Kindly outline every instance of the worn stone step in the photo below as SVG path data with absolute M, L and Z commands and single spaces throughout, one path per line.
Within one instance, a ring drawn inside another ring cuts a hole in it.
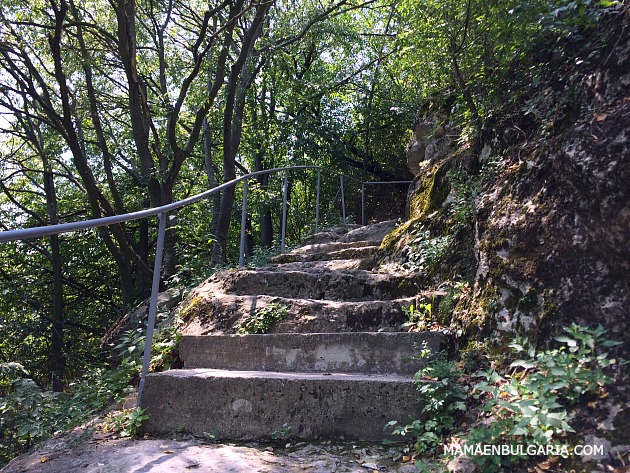
M 388 234 L 395 229 L 398 222 L 395 218 L 394 220 L 390 220 L 358 227 L 349 231 L 342 237 L 342 241 L 348 242 L 365 241 L 369 241 L 379 245 Z
M 393 220 L 385 221 L 364 226 L 360 225 L 338 225 L 329 229 L 324 230 L 303 240 L 303 245 L 328 243 L 337 241 L 344 242 L 368 241 L 374 244 L 380 244 L 384 237 L 392 231 L 396 226 L 399 220 Z
M 233 370 L 260 371 L 303 372 L 324 373 L 329 372 L 414 375 L 425 363 L 419 357 L 421 350 L 425 347 L 435 353 L 439 351 L 442 336 L 434 332 L 349 332 L 345 333 L 296 333 L 244 335 L 182 336 L 179 347 L 179 356 L 183 360 L 185 368 L 209 368 Z
M 297 271 L 277 271 L 263 268 L 258 270 L 242 270 L 226 273 L 220 282 L 225 292 L 240 295 L 257 295 L 262 294 L 280 297 L 346 301 L 387 300 L 412 296 L 418 293 L 422 287 L 425 280 L 422 275 L 405 275 L 374 273 L 366 270 L 354 270 L 319 272 Z
M 313 272 L 340 271 L 360 269 L 363 270 L 372 270 L 375 265 L 375 257 L 362 258 L 323 260 L 312 260 L 306 261 L 269 264 L 265 266 L 265 270 L 276 271 L 308 271 Z
M 276 264 L 315 261 L 338 260 L 373 257 L 380 247 L 368 241 L 360 241 L 358 242 L 335 242 L 320 244 L 315 244 L 305 245 L 295 249 L 288 253 L 277 255 L 271 258 L 270 262 Z
M 407 321 L 404 309 L 417 304 L 419 299 L 423 297 L 432 298 L 432 292 L 421 293 L 416 296 L 391 300 L 381 300 L 350 302 L 322 300 L 286 298 L 263 295 L 255 296 L 226 294 L 218 290 L 214 291 L 210 288 L 205 288 L 201 294 L 192 298 L 190 305 L 181 312 L 184 319 L 184 333 L 195 335 L 236 333 L 235 326 L 244 322 L 247 318 L 255 315 L 257 311 L 272 303 L 287 307 L 290 316 L 280 321 L 270 331 L 274 333 L 305 333 L 365 331 L 369 332 L 384 329 L 399 331 L 401 325 Z
M 144 432 L 153 435 L 162 435 L 182 431 L 199 436 L 211 435 L 218 439 L 265 440 L 280 438 L 305 439 L 330 439 L 339 438 L 380 442 L 385 436 L 384 427 L 391 420 L 405 422 L 410 418 L 421 418 L 422 405 L 418 403 L 416 387 L 410 377 L 391 375 L 289 373 L 258 371 L 231 371 L 207 369 L 185 369 L 168 371 L 148 375 L 141 404 L 149 416 L 143 427 Z

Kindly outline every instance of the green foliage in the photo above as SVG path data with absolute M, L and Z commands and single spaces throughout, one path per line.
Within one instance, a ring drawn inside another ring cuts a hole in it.
M 149 415 L 146 413 L 146 409 L 135 407 L 137 408 L 128 409 L 119 411 L 115 411 L 108 415 L 103 423 L 102 428 L 104 431 L 118 433 L 121 438 L 138 436 L 141 427 L 143 422 L 149 419 Z
M 425 417 L 400 427 L 395 420 L 388 424 L 395 434 L 414 436 L 416 452 L 424 454 L 435 452 L 448 436 L 455 435 L 469 445 L 551 445 L 569 442 L 567 435 L 572 432 L 570 408 L 603 392 L 605 386 L 613 381 L 609 371 L 618 361 L 609 357 L 608 349 L 620 344 L 606 339 L 606 331 L 600 326 L 593 329 L 573 324 L 563 329 L 566 334 L 556 337 L 560 347 L 538 351 L 526 338 L 518 337 L 509 345 L 516 359 L 509 366 L 508 372 L 501 374 L 494 368 L 478 372 L 473 376 L 482 378 L 471 389 L 466 387 L 464 375 L 455 361 L 448 361 L 442 353 L 415 376 Z M 472 460 L 483 471 L 500 472 L 526 459 L 519 457 L 473 456 Z M 478 363 L 487 363 L 487 348 L 479 343 L 472 343 L 462 361 L 468 370 Z M 459 423 L 473 398 L 478 401 L 478 418 L 476 424 L 466 432 Z M 500 364 L 495 361 L 490 364 L 494 367 Z
M 280 249 L 279 244 L 270 248 L 258 247 L 255 248 L 252 256 L 248 260 L 246 265 L 250 268 L 258 268 L 267 265 L 272 257 L 280 254 Z M 286 247 L 286 251 L 290 251 L 290 249 Z
M 37 442 L 82 422 L 112 402 L 120 400 L 129 394 L 131 389 L 130 379 L 138 373 L 139 367 L 135 362 L 124 361 L 115 371 L 98 368 L 92 370 L 70 385 L 66 394 L 42 390 L 22 369 L 3 372 L 3 381 L 7 382 L 5 377 L 12 377 L 10 389 L 0 402 L 0 425 L 2 432 L 0 439 L 0 464 L 9 460 L 14 456 L 28 449 Z
M 273 441 L 280 441 L 289 439 L 293 433 L 292 427 L 287 424 L 283 424 L 283 426 L 277 429 L 272 431 L 270 436 Z
M 445 354 L 441 353 L 414 376 L 419 394 L 419 400 L 424 406 L 422 413 L 427 418 L 416 420 L 404 426 L 397 426 L 397 421 L 391 421 L 386 425 L 393 428 L 392 434 L 397 435 L 412 435 L 415 440 L 415 448 L 418 453 L 424 453 L 434 449 L 443 442 L 443 436 L 453 430 L 456 425 L 457 420 L 466 409 L 466 393 L 459 381 L 462 374 L 456 362 L 447 360 Z
M 471 175 L 461 170 L 452 169 L 448 171 L 447 175 L 452 187 L 454 197 L 449 209 L 450 213 L 450 222 L 455 230 L 461 227 L 469 227 L 474 224 L 475 214 L 475 199 L 486 185 L 493 182 L 496 178 L 503 166 L 501 159 L 496 156 L 492 156 L 485 159 L 482 164 L 481 171 L 475 175 Z
M 509 373 L 502 376 L 493 370 L 482 373 L 484 380 L 476 384 L 474 391 L 483 402 L 482 411 L 490 422 L 482 428 L 475 428 L 467 436 L 468 443 L 487 444 L 526 444 L 545 445 L 557 443 L 573 430 L 569 423 L 572 418 L 568 408 L 612 381 L 607 372 L 617 361 L 610 358 L 606 349 L 619 343 L 605 339 L 606 331 L 601 327 L 590 329 L 574 324 L 564 329 L 566 334 L 555 338 L 562 345 L 558 348 L 538 352 L 526 338 L 516 338 L 510 345 L 514 353 L 520 358 L 511 363 Z M 499 471 L 523 459 L 516 457 L 504 458 L 490 457 L 474 457 L 474 461 L 483 466 L 484 471 Z
M 150 368 L 154 371 L 161 371 L 169 368 L 178 356 L 179 343 L 181 339 L 181 334 L 176 323 L 164 323 L 169 316 L 169 312 L 159 312 L 156 316 L 156 322 L 157 326 L 154 330 L 150 364 Z M 141 320 L 137 327 L 126 331 L 119 338 L 119 342 L 114 348 L 117 352 L 119 358 L 128 363 L 139 363 L 143 354 L 146 338 L 146 326 Z
M 236 327 L 238 334 L 265 334 L 279 321 L 286 319 L 289 314 L 288 307 L 277 303 L 271 303 L 257 310 L 255 314 L 251 316 L 244 322 Z
M 409 231 L 410 239 L 405 248 L 405 257 L 406 261 L 402 266 L 409 271 L 429 273 L 440 261 L 451 243 L 451 237 L 447 235 L 445 236 L 432 236 L 431 231 L 421 224 L 415 224 Z
M 471 341 L 467 347 L 461 351 L 460 357 L 462 369 L 464 373 L 471 374 L 489 368 L 490 361 L 489 350 L 485 343 L 477 341 Z
M 401 325 L 401 328 L 410 331 L 424 331 L 432 321 L 433 317 L 432 308 L 432 303 L 422 302 L 417 305 L 417 307 L 413 304 L 406 308 L 403 308 L 403 311 L 407 317 L 407 321 Z

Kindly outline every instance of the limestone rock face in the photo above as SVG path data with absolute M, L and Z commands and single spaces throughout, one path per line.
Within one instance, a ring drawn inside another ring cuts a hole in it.
M 485 141 L 492 146 L 481 153 L 482 173 L 469 173 L 467 185 L 475 190 L 469 194 L 472 217 L 467 231 L 474 244 L 471 249 L 475 270 L 470 282 L 470 294 L 457 303 L 451 318 L 453 324 L 472 336 L 506 341 L 518 332 L 545 341 L 558 334 L 562 327 L 574 322 L 593 327 L 600 324 L 609 330 L 609 336 L 630 345 L 630 111 L 630 21 L 627 13 L 601 34 L 611 36 L 595 53 L 591 46 L 564 81 L 551 80 L 528 98 L 540 114 L 533 118 L 524 107 L 505 120 L 497 119 Z M 442 161 L 434 159 L 430 150 L 438 141 L 425 140 L 424 160 L 430 162 L 417 179 L 417 188 L 410 203 L 409 217 L 432 227 L 434 237 L 440 233 L 458 238 L 453 232 L 455 214 L 462 209 L 462 190 L 449 185 L 442 188 L 438 173 L 441 163 L 455 157 L 452 149 L 445 149 Z M 500 164 L 487 177 L 484 163 L 494 160 Z
M 410 171 L 415 177 L 421 172 L 421 168 L 420 163 L 426 160 L 425 159 L 426 144 L 422 141 L 421 142 L 415 141 L 412 145 L 407 152 L 407 164 Z
M 434 162 L 443 158 L 447 150 L 451 147 L 458 135 L 457 130 L 452 129 L 448 123 L 448 112 L 443 110 L 432 112 L 428 112 L 421 117 L 417 117 L 412 127 L 413 133 L 413 141 L 407 152 L 407 164 L 410 171 L 414 176 L 418 176 L 427 166 Z
M 491 305 L 494 309 L 484 329 L 496 334 L 511 334 L 517 331 L 525 331 L 545 338 L 556 333 L 559 326 L 575 322 L 590 326 L 603 325 L 615 339 L 630 341 L 630 250 L 630 97 L 617 84 L 630 84 L 630 49 L 627 28 L 614 49 L 600 52 L 608 58 L 606 65 L 583 71 L 579 101 L 582 105 L 579 115 L 566 131 L 538 144 L 537 148 L 521 161 L 511 161 L 494 186 L 478 196 L 476 202 L 478 216 L 477 237 L 480 264 L 477 272 L 476 287 L 477 309 Z

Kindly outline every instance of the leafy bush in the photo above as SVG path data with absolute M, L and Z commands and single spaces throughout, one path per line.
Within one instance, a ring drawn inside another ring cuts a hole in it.
M 138 408 L 127 409 L 110 413 L 103 423 L 102 427 L 103 431 L 110 432 L 117 432 L 121 438 L 130 437 L 136 437 L 138 434 L 141 426 L 144 421 L 150 419 L 145 409 L 137 407 Z
M 423 453 L 433 449 L 442 443 L 443 436 L 453 430 L 456 424 L 456 419 L 465 409 L 466 392 L 459 382 L 462 374 L 455 361 L 448 361 L 442 352 L 424 368 L 415 374 L 415 380 L 419 394 L 419 401 L 425 404 L 422 413 L 426 416 L 426 420 L 415 420 L 409 424 L 402 426 L 397 426 L 397 421 L 391 421 L 386 425 L 393 428 L 392 434 L 397 435 L 412 435 L 415 439 L 415 448 L 418 453 Z
M 268 332 L 278 321 L 286 319 L 289 316 L 288 307 L 277 303 L 271 303 L 266 306 L 257 310 L 255 314 L 251 316 L 242 324 L 236 326 L 237 332 L 239 334 L 263 334 Z
M 420 400 L 425 406 L 422 413 L 428 417 L 423 420 L 416 420 L 405 426 L 398 426 L 394 420 L 388 424 L 395 434 L 414 435 L 416 453 L 421 454 L 437 450 L 447 436 L 455 436 L 456 430 L 458 439 L 469 445 L 553 445 L 569 443 L 566 436 L 574 431 L 570 424 L 572 417 L 570 409 L 590 395 L 600 394 L 605 396 L 605 386 L 613 381 L 609 371 L 618 361 L 609 357 L 607 349 L 620 344 L 606 339 L 606 332 L 601 326 L 593 329 L 573 324 L 563 329 L 565 334 L 555 338 L 561 345 L 557 348 L 539 351 L 525 338 L 516 338 L 509 346 L 518 358 L 509 365 L 508 372 L 501 374 L 494 368 L 476 373 L 481 380 L 469 391 L 462 382 L 463 375 L 456 362 L 447 360 L 443 355 L 439 356 L 416 374 Z M 485 472 L 501 472 L 526 459 L 516 456 L 475 456 L 471 459 Z M 466 408 L 466 399 L 478 401 L 479 418 L 474 427 L 466 432 L 461 432 L 463 424 L 457 424 Z M 490 366 L 497 366 L 496 360 Z
M 606 371 L 616 363 L 605 349 L 619 344 L 605 339 L 605 330 L 601 327 L 590 329 L 574 324 L 563 329 L 567 334 L 555 338 L 563 345 L 558 348 L 539 352 L 524 338 L 518 338 L 509 345 L 520 358 L 510 365 L 511 372 L 501 377 L 494 369 L 482 374 L 484 379 L 474 387 L 476 397 L 482 400 L 484 416 L 488 421 L 487 425 L 472 430 L 467 437 L 468 443 L 513 445 L 524 444 L 547 445 L 558 443 L 560 438 L 573 431 L 569 423 L 572 417 L 567 408 L 577 403 L 584 395 L 594 392 L 613 381 Z M 491 456 L 473 458 L 487 471 L 499 471 L 522 459 L 517 457 L 504 458 Z
M 409 232 L 411 238 L 405 249 L 406 253 L 406 261 L 403 265 L 403 268 L 415 272 L 429 272 L 434 266 L 438 264 L 451 242 L 451 236 L 440 236 L 432 237 L 431 232 L 422 225 L 415 225 Z
M 23 368 L 9 369 L 3 366 L 2 372 L 4 383 L 11 376 L 10 388 L 0 402 L 0 465 L 40 441 L 48 437 L 80 423 L 113 401 L 119 401 L 131 392 L 130 379 L 138 373 L 137 363 L 127 359 L 115 370 L 108 370 L 104 368 L 96 368 L 90 371 L 79 380 L 70 384 L 66 393 L 60 393 L 42 390 Z
M 403 311 L 407 317 L 407 321 L 401 325 L 401 328 L 410 331 L 421 331 L 426 330 L 428 326 L 432 321 L 433 317 L 432 308 L 432 303 L 427 303 L 423 302 L 416 305 L 411 304 L 408 308 L 403 308 Z

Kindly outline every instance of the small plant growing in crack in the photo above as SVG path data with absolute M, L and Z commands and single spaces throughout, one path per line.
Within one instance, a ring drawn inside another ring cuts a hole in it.
M 408 320 L 400 326 L 403 330 L 412 331 L 422 331 L 427 329 L 433 318 L 432 307 L 433 309 L 432 303 L 419 303 L 417 306 L 411 305 L 403 310 Z
M 121 438 L 138 436 L 141 427 L 144 421 L 148 420 L 149 416 L 144 408 L 135 408 L 133 409 L 128 409 L 111 413 L 105 420 L 101 428 L 107 432 L 111 432 L 118 433 Z
M 288 307 L 277 303 L 271 303 L 266 306 L 255 311 L 255 314 L 249 317 L 241 324 L 239 324 L 235 327 L 238 334 L 263 334 L 268 333 L 277 322 L 287 318 L 289 314 Z
M 275 441 L 285 440 L 289 438 L 292 434 L 292 427 L 285 423 L 283 426 L 271 432 L 271 439 Z

